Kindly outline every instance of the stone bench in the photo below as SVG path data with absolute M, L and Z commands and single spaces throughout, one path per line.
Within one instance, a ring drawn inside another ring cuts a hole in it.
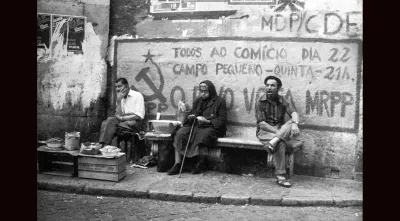
M 228 133 L 226 137 L 218 138 L 215 146 L 209 149 L 209 154 L 208 158 L 214 161 L 221 161 L 221 148 L 239 148 L 259 150 L 266 151 L 261 142 L 255 137 L 237 137 L 232 135 Z M 151 142 L 151 155 L 157 156 L 158 150 L 159 145 L 170 145 L 173 139 L 169 134 L 159 134 L 152 132 L 147 132 L 145 136 L 147 140 Z M 303 147 L 303 142 L 295 140 L 287 142 L 286 151 L 286 167 L 288 176 L 293 176 L 294 154 Z

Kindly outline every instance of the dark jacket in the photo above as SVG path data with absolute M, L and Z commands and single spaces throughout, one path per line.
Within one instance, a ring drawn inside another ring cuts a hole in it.
M 192 134 L 190 137 L 191 126 L 194 119 L 188 120 L 187 115 L 183 123 L 183 127 L 178 130 L 174 136 L 173 146 L 182 154 L 186 154 L 187 157 L 193 157 L 199 155 L 205 155 L 205 149 L 215 145 L 215 141 L 220 137 L 226 136 L 227 110 L 225 100 L 217 96 L 215 88 L 211 81 L 206 80 L 200 83 L 208 84 L 209 96 L 205 101 L 201 98 L 196 99 L 193 103 L 192 110 L 188 113 L 198 116 L 202 116 L 208 120 L 210 120 L 210 124 L 197 125 L 197 122 L 193 128 Z M 190 145 L 186 145 L 188 141 Z
M 227 119 L 227 114 L 226 101 L 222 98 L 217 95 L 215 88 L 211 81 L 206 80 L 200 83 L 206 83 L 210 92 L 210 96 L 208 100 L 204 100 L 200 97 L 196 99 L 193 103 L 193 107 L 189 114 L 194 114 L 197 116 L 202 116 L 207 119 L 211 121 L 211 126 L 218 132 L 221 137 L 225 136 L 227 128 L 226 129 Z M 187 118 L 183 122 L 184 126 L 192 124 Z M 203 104 L 204 101 L 208 104 Z M 202 108 L 203 105 L 203 110 Z

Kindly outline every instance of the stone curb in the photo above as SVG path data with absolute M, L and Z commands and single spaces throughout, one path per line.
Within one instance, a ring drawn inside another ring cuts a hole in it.
M 222 197 L 218 194 L 204 193 L 194 193 L 193 196 L 193 201 L 199 203 L 208 203 L 212 204 L 219 203 L 221 198 Z
M 151 199 L 167 201 L 188 202 L 205 203 L 212 204 L 219 203 L 225 205 L 244 205 L 248 204 L 252 205 L 273 206 L 299 206 L 297 207 L 309 206 L 347 207 L 360 206 L 364 205 L 362 199 L 334 199 L 328 198 L 324 199 L 300 197 L 287 197 L 281 198 L 277 197 L 243 196 L 235 194 L 225 194 L 221 195 L 216 193 L 198 193 L 173 191 L 149 190 L 126 190 L 105 188 L 82 184 L 60 183 L 37 181 L 37 189 L 81 194 L 110 196 Z
M 75 193 L 83 193 L 85 188 L 85 186 L 83 185 L 63 184 L 47 182 L 39 182 L 38 180 L 37 184 L 37 188 L 41 190 L 46 190 L 62 192 Z
M 348 207 L 359 206 L 363 206 L 363 200 L 359 199 L 343 199 L 335 200 L 334 198 L 334 202 L 337 207 Z
M 220 203 L 224 205 L 242 205 L 249 204 L 250 200 L 250 196 L 243 196 L 232 194 L 225 194 L 227 195 L 222 195 L 221 198 Z
M 333 206 L 335 205 L 333 199 L 328 198 L 322 199 L 314 198 L 296 197 L 286 197 L 282 199 L 282 205 L 285 206 Z
M 282 198 L 278 197 L 271 197 L 269 198 L 257 196 L 251 196 L 250 199 L 250 204 L 253 205 L 273 206 L 282 206 Z
M 148 195 L 150 199 L 162 200 L 167 201 L 189 202 L 192 202 L 193 196 L 193 194 L 189 192 L 185 192 L 169 191 L 151 190 L 150 189 Z

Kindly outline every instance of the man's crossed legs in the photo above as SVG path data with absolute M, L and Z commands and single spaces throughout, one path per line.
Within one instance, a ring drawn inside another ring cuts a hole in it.
M 289 187 L 292 185 L 286 180 L 286 165 L 285 158 L 286 146 L 286 142 L 290 140 L 292 123 L 295 123 L 291 120 L 289 120 L 279 128 L 278 126 L 274 126 L 278 131 L 275 133 L 263 130 L 261 128 L 257 135 L 258 139 L 263 143 L 267 150 L 268 154 L 268 164 L 269 166 L 274 157 L 275 174 L 277 179 L 277 183 L 282 186 Z

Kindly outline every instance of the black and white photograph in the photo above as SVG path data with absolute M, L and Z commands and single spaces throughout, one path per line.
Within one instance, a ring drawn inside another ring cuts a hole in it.
M 37 150 L 36 199 L 37 221 L 109 221 L 113 220 L 186 221 L 204 220 L 231 221 L 281 220 L 290 221 L 363 221 L 363 96 L 363 0 L 41 0 L 37 0 L 37 120 L 36 124 Z

